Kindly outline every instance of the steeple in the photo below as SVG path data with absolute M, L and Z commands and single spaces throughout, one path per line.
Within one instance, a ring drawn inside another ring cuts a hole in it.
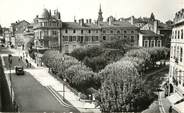
M 103 21 L 103 18 L 102 13 L 103 13 L 101 9 L 101 3 L 100 6 L 98 14 L 98 18 L 97 21 Z

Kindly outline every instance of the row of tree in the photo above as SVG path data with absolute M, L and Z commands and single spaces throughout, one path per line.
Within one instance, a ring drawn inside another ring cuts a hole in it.
M 141 48 L 139 49 L 135 49 L 128 51 L 122 59 L 114 63 L 112 63 L 108 65 L 102 70 L 98 73 L 99 78 L 101 78 L 101 86 L 99 90 L 98 94 L 96 98 L 98 103 L 98 105 L 100 105 L 101 110 L 105 112 L 109 112 L 136 111 L 141 111 L 145 109 L 150 105 L 154 98 L 152 90 L 147 88 L 147 86 L 145 82 L 145 80 L 143 80 L 142 73 L 146 70 L 152 69 L 154 66 L 151 65 L 156 65 L 156 62 L 161 60 L 163 59 L 167 59 L 169 54 L 169 50 L 166 48 Z
M 107 112 L 135 111 L 140 111 L 144 109 L 149 106 L 153 99 L 152 91 L 145 87 L 144 79 L 143 81 L 140 73 L 153 68 L 157 61 L 159 61 L 163 59 L 167 59 L 169 55 L 169 50 L 166 48 L 143 48 L 131 50 L 126 53 L 124 58 L 122 53 L 117 53 L 121 50 L 113 49 L 103 49 L 99 47 L 94 47 L 87 49 L 78 49 L 71 53 L 76 56 L 76 58 L 62 54 L 57 51 L 48 51 L 42 56 L 44 64 L 56 72 L 59 77 L 67 79 L 69 85 L 81 92 L 87 95 L 93 93 L 97 94 L 95 96 L 97 103 L 100 107 L 102 111 Z M 96 67 L 96 66 L 104 65 L 101 67 Z M 107 63 L 102 63 L 107 61 Z M 110 52 L 106 51 L 109 50 Z

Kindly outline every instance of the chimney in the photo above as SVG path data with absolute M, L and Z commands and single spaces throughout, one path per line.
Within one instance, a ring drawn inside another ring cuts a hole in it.
M 79 23 L 82 27 L 84 24 L 84 19 L 80 19 L 79 22 Z
M 112 26 L 113 18 L 114 17 L 109 17 L 109 22 L 108 20 L 110 26 L 111 24 Z
M 76 19 L 74 19 L 74 22 L 77 23 Z
M 154 33 L 156 33 L 157 35 L 158 29 L 158 21 L 156 19 L 154 22 Z
M 130 22 L 133 26 L 134 22 L 134 16 L 131 16 Z
M 91 24 L 92 23 L 92 19 L 89 19 L 89 23 Z
M 86 19 L 86 23 L 88 24 L 88 19 Z

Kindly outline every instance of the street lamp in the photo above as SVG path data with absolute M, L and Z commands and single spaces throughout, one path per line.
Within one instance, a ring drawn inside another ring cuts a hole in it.
M 13 56 L 10 54 L 8 56 L 9 65 L 10 71 L 9 77 L 10 79 L 10 94 L 11 98 L 10 101 L 10 105 L 12 102 L 12 85 L 11 72 L 12 59 Z
M 65 85 L 66 79 L 64 77 L 63 82 L 64 80 L 63 85 L 63 102 L 65 98 Z

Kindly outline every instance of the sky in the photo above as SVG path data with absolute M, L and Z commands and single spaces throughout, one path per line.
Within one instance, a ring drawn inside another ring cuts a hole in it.
M 41 15 L 42 12 L 44 8 L 51 9 L 52 12 L 55 8 L 59 10 L 61 14 L 61 20 L 65 22 L 75 21 L 74 20 L 74 15 L 77 20 L 82 18 L 87 19 L 92 18 L 90 19 L 95 20 L 97 19 L 100 3 L 101 5 L 105 21 L 107 17 L 112 16 L 113 16 L 118 19 L 118 18 L 125 17 L 123 18 L 129 17 L 134 15 L 136 17 L 150 17 L 151 12 L 153 12 L 155 16 L 155 18 L 160 20 L 164 22 L 168 20 L 173 20 L 175 13 L 181 9 L 184 8 L 184 0 L 0 0 L 0 22 L 1 26 L 6 27 L 10 27 L 11 23 L 15 22 L 18 20 L 25 20 L 29 22 L 33 22 L 33 20 L 36 16 L 37 15 Z

